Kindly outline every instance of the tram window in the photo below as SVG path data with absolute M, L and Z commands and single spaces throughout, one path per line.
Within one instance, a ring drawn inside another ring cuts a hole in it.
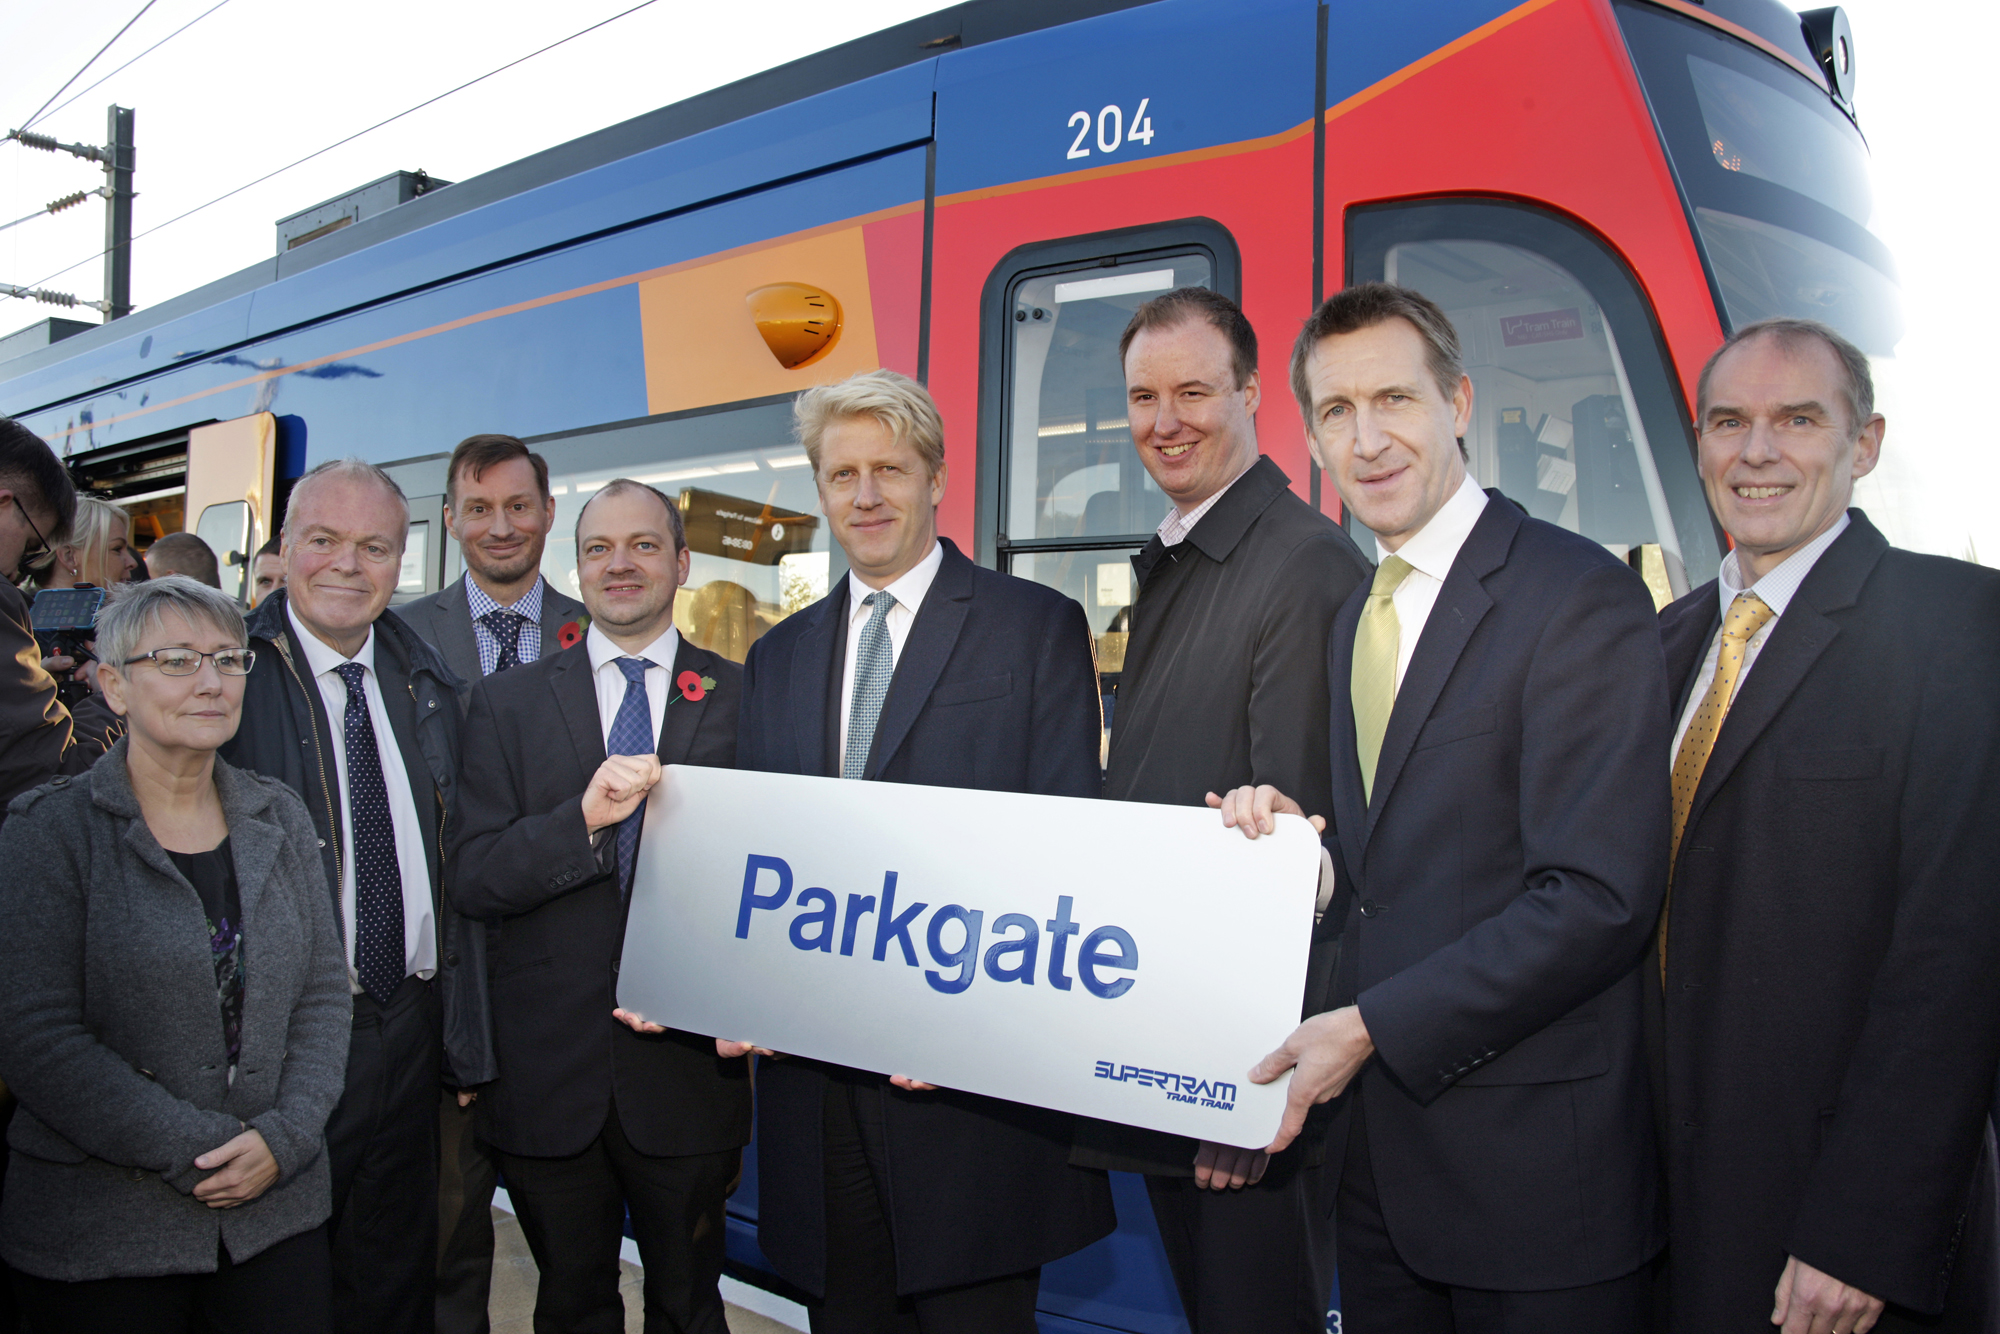
M 1357 227 L 1380 240 L 1355 257 L 1354 281 L 1380 278 L 1422 291 L 1444 309 L 1459 332 L 1466 371 L 1474 385 L 1474 415 L 1464 440 L 1470 470 L 1480 485 L 1498 489 L 1534 516 L 1584 534 L 1639 569 L 1661 605 L 1712 574 L 1720 554 L 1693 463 L 1691 434 L 1673 396 L 1662 355 L 1628 279 L 1570 229 L 1530 210 L 1468 203 L 1383 210 Z
M 246 557 L 251 548 L 252 517 L 249 505 L 244 500 L 205 505 L 197 522 L 196 533 L 216 554 L 222 590 L 227 596 L 241 601 L 244 593 L 244 578 L 248 563 Z
M 826 530 L 809 461 L 792 436 L 790 399 L 716 412 L 651 419 L 527 442 L 548 461 L 557 517 L 544 554 L 543 573 L 553 587 L 580 598 L 573 530 L 581 508 L 603 484 L 621 476 L 648 483 L 674 498 L 682 509 L 691 559 L 690 577 L 676 596 L 674 623 L 690 642 L 739 662 L 771 626 L 825 596 L 846 569 Z
M 415 521 L 410 524 L 404 547 L 396 594 L 422 594 L 426 592 L 426 574 L 431 525 L 429 521 Z
M 1140 230 L 1050 242 L 1013 252 L 988 279 L 986 308 L 986 364 L 982 378 L 982 441 L 1000 441 L 1001 449 L 982 448 L 980 482 L 981 555 L 1008 572 L 1054 588 L 1083 606 L 1094 638 L 1108 733 L 1129 625 L 1133 580 L 1130 562 L 1168 512 L 1169 502 L 1141 464 L 1131 438 L 1118 342 L 1132 315 L 1144 301 L 1174 288 L 1202 286 L 1236 296 L 1238 265 L 1233 239 L 1214 222 L 1189 221 Z
M 1016 285 L 1011 304 L 1013 399 L 1006 463 L 1007 487 L 1003 525 L 1011 540 L 1099 538 L 1151 532 L 1164 517 L 1169 503 L 1138 460 L 1128 428 L 1124 377 L 1117 353 L 1118 340 L 1135 310 L 1148 299 L 1177 287 L 1210 286 L 1213 268 L 1205 255 L 1186 254 L 1107 265 L 1099 263 L 1026 278 Z

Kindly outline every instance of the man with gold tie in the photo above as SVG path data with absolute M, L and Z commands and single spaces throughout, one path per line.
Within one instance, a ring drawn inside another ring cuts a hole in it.
M 1336 1208 L 1343 1328 L 1351 1334 L 1636 1334 L 1647 1327 L 1652 1262 L 1664 1241 L 1641 1020 L 1668 854 L 1666 681 L 1652 601 L 1638 575 L 1598 544 L 1530 516 L 1468 477 L 1462 441 L 1475 409 L 1455 330 L 1438 306 L 1412 290 L 1374 282 L 1335 295 L 1304 326 L 1293 353 L 1293 382 L 1317 457 L 1382 553 L 1376 577 L 1348 598 L 1329 637 L 1331 810 L 1307 811 L 1269 787 L 1236 789 L 1222 800 L 1225 821 L 1256 837 L 1276 810 L 1323 817 L 1338 889 L 1328 916 L 1345 924 L 1329 1001 L 1252 1075 L 1264 1083 L 1296 1064 L 1278 1150 L 1293 1138 L 1312 1104 L 1340 1096 L 1326 1161 L 1340 1170 Z
M 1698 382 L 1699 467 L 1713 511 L 1735 544 L 1716 580 L 1665 609 L 1661 627 L 1680 720 L 1673 761 L 1673 869 L 1654 991 L 1663 1019 L 1672 1329 L 1689 1334 L 1782 1326 L 1785 1333 L 1995 1328 L 1995 1181 L 1989 1120 L 2000 1034 L 2000 574 L 1970 563 L 1894 549 L 1851 501 L 1854 482 L 1877 466 L 1884 435 L 1865 355 L 1824 324 L 1781 318 L 1742 328 L 1711 357 Z

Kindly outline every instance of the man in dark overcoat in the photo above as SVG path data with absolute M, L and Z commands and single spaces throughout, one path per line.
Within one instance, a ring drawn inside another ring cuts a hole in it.
M 1717 579 L 1665 608 L 1661 622 L 1679 727 L 1673 759 L 1675 858 L 1654 997 L 1663 1008 L 1672 1327 L 1687 1334 L 1768 1331 L 1992 1330 L 1996 1317 L 1995 1184 L 1990 1117 L 2000 1028 L 2000 575 L 1971 563 L 1895 549 L 1850 501 L 1855 481 L 1876 467 L 1884 432 L 1865 355 L 1822 324 L 1776 319 L 1741 329 L 1712 358 L 1699 380 L 1700 470 L 1712 509 L 1735 544 Z
M 1329 799 L 1325 640 L 1339 608 L 1371 568 L 1350 538 L 1293 492 L 1283 471 L 1259 454 L 1255 418 L 1261 394 L 1254 329 L 1232 301 L 1208 289 L 1187 287 L 1150 300 L 1135 313 L 1120 341 L 1131 427 L 1140 461 L 1172 505 L 1158 531 L 1133 561 L 1138 587 L 1111 738 L 1103 795 L 1111 799 L 1193 806 L 1242 784 L 1293 785 L 1322 811 Z M 1333 1268 L 1332 1237 L 1320 1186 L 1325 1139 L 1319 1132 L 1278 1158 L 1161 1132 L 1080 1121 L 1076 1162 L 1143 1173 L 1181 1300 L 1195 1334 L 1323 1331 Z M 1307 994 L 1323 993 L 1334 944 L 1330 929 L 1316 942 Z

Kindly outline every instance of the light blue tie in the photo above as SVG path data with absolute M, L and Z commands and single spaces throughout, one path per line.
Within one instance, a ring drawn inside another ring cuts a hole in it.
M 622 657 L 615 660 L 627 683 L 627 688 L 608 735 L 606 749 L 608 755 L 641 755 L 654 753 L 657 747 L 653 739 L 650 703 L 645 673 L 654 664 L 645 658 Z M 645 799 L 617 828 L 616 839 L 619 890 L 622 898 L 630 893 L 637 848 L 645 807 Z
M 897 604 L 893 594 L 880 590 L 864 598 L 863 605 L 873 609 L 859 636 L 842 770 L 842 778 L 862 779 L 894 667 L 892 643 L 886 625 L 886 615 Z

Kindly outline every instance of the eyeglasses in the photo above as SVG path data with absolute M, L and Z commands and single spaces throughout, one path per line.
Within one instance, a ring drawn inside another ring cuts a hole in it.
M 36 547 L 23 553 L 21 561 L 24 565 L 39 559 L 51 550 L 50 543 L 42 534 L 18 496 L 10 496 L 13 502 L 36 539 Z
M 219 673 L 229 676 L 248 676 L 254 664 L 257 652 L 248 648 L 231 648 L 205 653 L 183 648 L 161 648 L 124 660 L 123 665 L 130 666 L 142 661 L 151 660 L 162 674 L 170 676 L 189 676 L 199 672 L 203 659 L 212 659 Z

